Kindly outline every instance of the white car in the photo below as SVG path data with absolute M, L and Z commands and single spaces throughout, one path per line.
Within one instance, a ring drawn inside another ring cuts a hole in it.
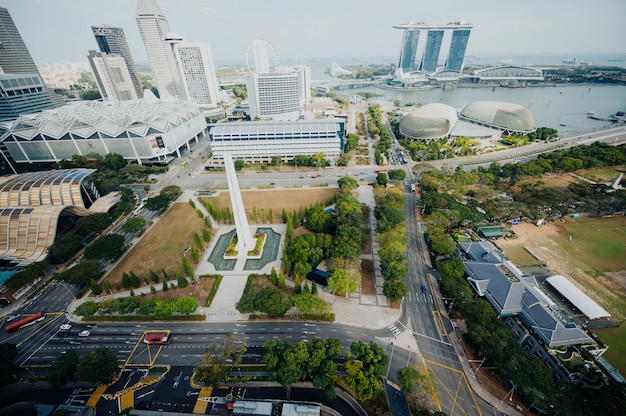
M 91 333 L 91 331 L 87 330 L 83 330 L 78 333 L 79 338 L 80 337 L 88 337 Z
M 66 331 L 71 329 L 72 325 L 68 323 L 61 325 L 60 328 L 61 330 Z

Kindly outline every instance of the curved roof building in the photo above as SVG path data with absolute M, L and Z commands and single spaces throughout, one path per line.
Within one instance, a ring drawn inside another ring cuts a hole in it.
M 456 110 L 450 106 L 438 103 L 434 103 L 425 105 L 418 109 L 408 114 L 401 119 L 399 127 L 400 133 L 406 138 L 414 140 L 433 140 L 448 136 L 458 119 Z
M 497 128 L 507 133 L 528 133 L 535 130 L 533 117 L 528 109 L 520 105 L 504 102 L 481 101 L 472 103 L 464 107 L 460 114 L 462 119 L 482 125 Z
M 69 169 L 28 173 L 6 177 L 0 177 L 0 259 L 15 262 L 22 266 L 45 259 L 56 235 L 59 220 L 63 215 L 84 216 L 92 214 L 88 209 L 99 196 L 95 188 L 87 178 L 95 169 Z

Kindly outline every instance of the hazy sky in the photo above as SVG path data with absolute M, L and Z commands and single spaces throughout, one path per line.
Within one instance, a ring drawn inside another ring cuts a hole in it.
M 484 54 L 523 55 L 541 53 L 581 54 L 590 52 L 611 53 L 626 53 L 626 0 L 536 0 L 514 1 L 490 0 L 263 0 L 156 0 L 169 22 L 171 30 L 183 35 L 189 42 L 210 42 L 216 63 L 245 59 L 246 46 L 254 38 L 263 38 L 273 44 L 280 58 L 341 57 L 361 58 L 386 56 L 396 58 L 399 54 L 401 31 L 391 28 L 395 24 L 416 21 L 435 24 L 461 20 L 475 24 L 468 46 L 467 54 Z M 36 63 L 85 61 L 89 49 L 98 49 L 90 25 L 104 24 L 123 27 L 136 63 L 148 63 L 135 19 L 136 0 L 0 0 L 0 6 L 8 9 Z

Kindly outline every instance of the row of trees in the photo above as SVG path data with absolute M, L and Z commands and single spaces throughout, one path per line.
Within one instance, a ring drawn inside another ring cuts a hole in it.
M 303 342 L 293 345 L 285 341 L 270 340 L 264 344 L 265 352 L 262 360 L 266 365 L 270 380 L 280 382 L 284 387 L 302 379 L 308 379 L 317 387 L 323 389 L 329 398 L 335 398 L 334 379 L 338 374 L 339 367 L 337 363 L 342 351 L 342 341 L 336 338 L 331 338 L 325 341 L 318 339 Z M 359 341 L 352 343 L 344 364 L 346 382 L 355 393 L 356 398 L 362 401 L 374 397 L 382 388 L 382 378 L 386 373 L 388 358 L 383 348 L 373 342 L 366 344 Z
M 374 213 L 378 223 L 377 234 L 380 244 L 379 254 L 381 265 L 381 272 L 385 279 L 383 286 L 383 292 L 391 301 L 399 300 L 407 293 L 408 288 L 404 280 L 408 272 L 408 266 L 407 259 L 405 254 L 408 242 L 406 234 L 406 224 L 402 208 L 404 201 L 401 190 L 394 188 L 376 187 L 374 191 L 376 206 Z
M 379 139 L 375 146 L 375 155 L 376 163 L 379 165 L 383 163 L 383 156 L 388 154 L 392 146 L 391 135 L 384 125 L 382 118 L 382 109 L 378 103 L 374 105 L 369 105 L 367 111 L 368 115 L 367 122 L 367 127 L 369 132 L 373 138 L 377 138 Z
M 72 381 L 85 381 L 90 383 L 105 384 L 110 384 L 119 371 L 119 361 L 115 353 L 105 347 L 98 347 L 88 351 L 85 355 L 79 356 L 75 350 L 71 348 L 58 355 L 53 363 L 48 370 L 48 381 L 53 388 L 58 388 Z
M 252 287 L 253 279 L 258 279 L 269 278 L 265 275 L 250 275 L 247 282 L 242 296 L 236 306 L 238 311 L 242 313 L 251 313 L 260 312 L 266 314 L 271 317 L 283 317 L 294 305 L 299 313 L 298 314 L 303 316 L 312 315 L 319 317 L 328 312 L 328 305 L 322 300 L 316 297 L 318 290 L 315 281 L 310 288 L 305 280 L 304 287 L 301 287 L 300 278 L 296 279 L 295 296 L 289 296 L 284 290 L 286 285 L 283 271 L 281 270 L 278 274 L 273 267 L 269 279 L 273 286 L 265 286 L 255 292 Z
M 198 306 L 197 299 L 190 297 L 182 297 L 162 300 L 157 298 L 152 298 L 146 299 L 135 296 L 107 299 L 99 302 L 93 301 L 86 301 L 76 308 L 75 313 L 80 316 L 92 317 L 97 314 L 103 315 L 116 313 L 120 315 L 140 315 L 142 316 L 153 315 L 155 319 L 160 319 L 169 318 L 175 313 L 187 316 L 195 312 Z

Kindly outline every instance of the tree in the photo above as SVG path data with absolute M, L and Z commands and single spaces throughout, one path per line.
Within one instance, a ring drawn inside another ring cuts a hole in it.
M 146 220 L 144 218 L 138 217 L 134 217 L 127 220 L 122 227 L 122 230 L 127 233 L 136 233 L 140 231 L 144 228 L 146 224 Z
M 346 142 L 344 148 L 344 152 L 349 152 L 357 148 L 358 146 L 359 138 L 356 134 L 348 133 L 346 137 Z
M 293 297 L 293 301 L 297 309 L 299 314 L 303 315 L 312 314 L 319 314 L 324 312 L 326 308 L 326 304 L 323 300 L 318 298 L 314 295 L 307 291 L 303 291 Z
M 390 279 L 385 281 L 383 284 L 383 292 L 385 296 L 389 299 L 393 301 L 402 299 L 406 294 L 408 292 L 408 288 L 405 282 L 398 280 Z
M 384 172 L 382 172 L 378 174 L 376 178 L 377 183 L 379 186 L 386 187 L 388 182 L 388 178 L 386 173 Z
M 346 381 L 351 388 L 355 390 L 357 399 L 364 400 L 375 396 L 382 388 L 382 383 L 381 378 L 385 375 L 388 362 L 388 358 L 383 348 L 372 342 L 365 344 L 359 341 L 352 343 L 345 365 L 345 369 L 347 373 Z
M 100 265 L 98 261 L 94 260 L 85 260 L 73 267 L 62 272 L 56 274 L 56 279 L 75 285 L 88 285 L 92 279 L 98 280 L 100 274 Z
M 405 221 L 404 212 L 400 209 L 385 205 L 375 206 L 374 215 L 377 220 L 377 232 L 382 233 L 387 231 L 393 228 L 397 225 L 402 223 Z
M 75 380 L 79 361 L 79 357 L 74 349 L 70 348 L 57 356 L 55 362 L 50 367 L 48 371 L 48 381 L 53 388 L 60 388 L 68 382 Z
M 97 347 L 81 357 L 77 369 L 79 380 L 86 381 L 91 383 L 108 384 L 112 382 L 115 375 L 119 370 L 119 361 L 115 353 L 105 347 Z
M 82 241 L 83 239 L 79 234 L 70 234 L 68 235 L 62 236 L 56 239 L 49 250 L 49 261 L 53 264 L 60 264 L 67 261 L 83 247 Z
M 400 169 L 392 169 L 387 172 L 389 179 L 396 180 L 404 180 L 406 177 L 406 173 L 404 170 Z
M 104 156 L 102 163 L 109 169 L 115 171 L 122 169 L 126 163 L 122 155 L 115 153 L 109 153 Z
M 238 346 L 233 335 L 229 333 L 224 338 L 221 351 L 218 355 L 216 343 L 212 343 L 206 348 L 202 363 L 196 366 L 194 380 L 202 385 L 207 386 L 219 387 L 219 383 L 225 379 L 233 366 L 239 365 L 242 357 L 246 350 L 245 341 Z
M 416 365 L 403 368 L 397 371 L 396 376 L 407 401 L 407 402 L 414 413 L 417 414 L 421 411 L 428 410 L 435 408 L 436 402 L 436 393 L 432 387 L 432 381 L 427 371 L 422 367 Z
M 78 233 L 84 236 L 91 232 L 98 233 L 104 230 L 112 224 L 112 220 L 110 216 L 106 213 L 95 213 L 85 217 L 81 217 L 77 222 L 76 225 Z
M 234 167 L 236 171 L 240 171 L 244 168 L 245 164 L 245 161 L 241 159 L 236 159 L 234 162 Z
M 357 189 L 359 186 L 358 182 L 353 178 L 346 176 L 344 176 L 337 180 L 338 186 L 342 191 L 348 191 L 348 192 L 354 189 Z
M 16 344 L 4 343 L 0 343 L 0 386 L 7 384 L 13 381 L 16 374 L 20 367 L 12 361 L 18 356 L 18 350 Z
M 89 90 L 84 90 L 80 92 L 80 98 L 83 100 L 98 100 L 102 98 L 100 92 L 96 89 L 91 89 Z
M 176 312 L 187 316 L 195 312 L 198 307 L 197 299 L 190 297 L 181 297 L 176 300 L 176 307 L 175 305 Z
M 346 296 L 350 293 L 358 291 L 360 280 L 359 276 L 354 275 L 349 273 L 345 270 L 341 268 L 336 268 L 328 279 L 328 288 L 330 292 L 341 296 L 345 294 Z
M 124 237 L 118 234 L 109 234 L 96 239 L 91 245 L 85 249 L 85 258 L 98 260 L 103 259 L 115 259 L 121 255 L 125 248 L 126 243 Z
M 166 195 L 161 194 L 157 196 L 147 199 L 145 206 L 147 210 L 154 211 L 163 211 L 168 207 L 170 200 Z
M 278 276 L 276 270 L 274 266 L 273 265 L 271 271 L 270 276 L 270 280 L 274 285 L 278 285 Z

